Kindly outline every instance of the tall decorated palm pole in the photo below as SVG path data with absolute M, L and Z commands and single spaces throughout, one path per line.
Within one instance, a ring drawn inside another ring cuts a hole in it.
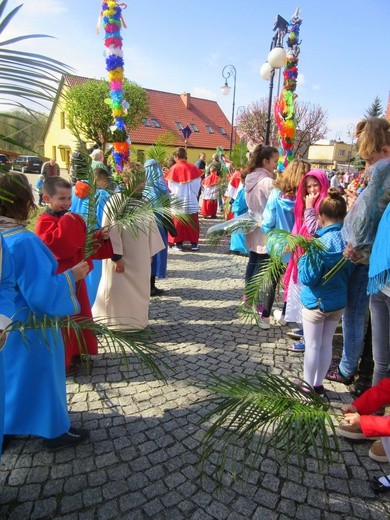
M 119 175 L 122 173 L 124 164 L 129 161 L 131 141 L 123 118 L 126 115 L 129 105 L 124 96 L 124 66 L 121 30 L 122 27 L 126 28 L 122 15 L 122 10 L 127 7 L 125 3 L 120 3 L 116 0 L 102 1 L 102 5 L 98 25 L 99 27 L 101 20 L 105 35 L 104 43 L 105 47 L 106 69 L 108 73 L 108 79 L 110 90 L 109 97 L 104 101 L 112 108 L 113 120 L 113 124 L 110 128 L 113 136 L 113 144 L 112 153 L 116 170 Z
M 294 157 L 294 145 L 296 132 L 295 113 L 295 100 L 297 96 L 296 91 L 298 72 L 298 65 L 300 49 L 299 33 L 302 20 L 300 17 L 300 10 L 298 7 L 293 15 L 289 25 L 287 45 L 288 49 L 285 60 L 285 66 L 283 74 L 283 89 L 278 99 L 276 100 L 274 109 L 275 119 L 278 129 L 280 144 L 282 151 L 279 161 L 278 169 L 282 171 Z

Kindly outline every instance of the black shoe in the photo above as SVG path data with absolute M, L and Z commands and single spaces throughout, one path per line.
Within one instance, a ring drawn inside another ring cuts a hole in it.
M 384 476 L 388 483 L 388 485 L 385 485 L 380 482 L 378 477 L 373 477 L 370 483 L 371 488 L 374 492 L 376 494 L 384 493 L 386 492 L 390 492 L 390 481 L 388 477 Z
M 156 288 L 158 287 L 154 287 L 151 289 L 150 296 L 152 297 L 157 296 L 161 296 L 165 291 L 161 289 Z
M 9 444 L 15 439 L 15 435 L 9 434 L 4 434 L 3 437 L 3 441 L 1 449 L 1 453 L 4 453 L 6 450 Z
M 356 397 L 359 397 L 367 390 L 372 386 L 370 381 L 368 380 L 363 380 L 359 379 L 353 383 L 349 388 L 350 393 Z
M 83 442 L 89 438 L 89 430 L 70 427 L 69 431 L 58 437 L 53 439 L 44 439 L 44 447 L 50 451 L 55 451 L 64 448 L 76 445 Z

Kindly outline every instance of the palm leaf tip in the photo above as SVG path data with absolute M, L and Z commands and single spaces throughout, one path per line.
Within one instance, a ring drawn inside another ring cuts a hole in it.
M 308 455 L 325 463 L 333 459 L 337 442 L 331 441 L 328 430 L 334 433 L 333 421 L 328 411 L 330 405 L 323 401 L 310 387 L 292 382 L 283 377 L 265 373 L 261 373 L 249 381 L 239 375 L 233 378 L 216 378 L 206 387 L 219 397 L 212 397 L 215 407 L 200 420 L 210 423 L 205 435 L 203 443 L 202 462 L 205 463 L 212 453 L 217 453 L 219 475 L 223 473 L 227 458 L 233 458 L 244 455 L 240 462 L 244 463 L 249 462 L 251 466 L 257 463 L 263 453 L 275 453 L 275 458 L 287 461 L 295 458 L 299 467 L 303 468 Z

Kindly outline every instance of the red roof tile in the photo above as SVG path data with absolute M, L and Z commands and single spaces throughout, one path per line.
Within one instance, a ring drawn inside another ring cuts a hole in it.
M 198 128 L 199 132 L 193 131 L 187 142 L 188 146 L 198 148 L 214 149 L 219 146 L 227 150 L 229 149 L 231 125 L 218 104 L 214 101 L 192 97 L 188 94 L 178 94 L 149 89 L 145 89 L 149 99 L 149 114 L 147 118 L 150 124 L 149 128 L 143 124 L 129 133 L 133 144 L 141 144 L 150 145 L 155 143 L 157 138 L 168 131 L 174 132 L 177 137 L 176 145 L 184 145 L 184 138 L 181 131 L 177 128 L 176 122 L 180 122 L 183 127 L 193 124 Z M 63 80 L 70 88 L 82 84 L 91 79 L 79 76 L 65 75 Z M 161 128 L 154 128 L 151 119 L 155 119 Z M 189 108 L 185 104 L 185 99 L 189 100 Z M 207 126 L 211 128 L 214 133 L 209 133 Z M 226 135 L 222 134 L 220 128 L 225 131 Z

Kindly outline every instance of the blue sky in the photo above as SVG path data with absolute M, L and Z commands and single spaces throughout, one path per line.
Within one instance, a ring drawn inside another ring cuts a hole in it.
M 328 114 L 329 138 L 339 137 L 347 139 L 348 125 L 357 123 L 377 95 L 386 108 L 390 89 L 390 69 L 387 56 L 388 25 L 390 17 L 390 0 L 275 0 L 271 1 L 253 0 L 201 0 L 190 2 L 175 0 L 129 0 L 123 14 L 128 28 L 123 30 L 125 69 L 126 77 L 147 88 L 179 93 L 183 92 L 217 101 L 230 121 L 233 95 L 223 96 L 220 89 L 224 82 L 221 73 L 225 65 L 235 65 L 237 72 L 236 107 L 245 106 L 268 95 L 269 84 L 259 76 L 259 69 L 266 59 L 273 34 L 272 29 L 277 13 L 289 20 L 298 5 L 301 9 L 301 52 L 299 64 L 299 84 L 297 91 L 300 100 L 322 105 Z M 34 40 L 19 44 L 19 48 L 43 53 L 59 59 L 72 66 L 76 74 L 100 78 L 106 77 L 104 60 L 103 31 L 96 35 L 96 26 L 101 4 L 99 0 L 9 0 L 9 8 L 25 3 L 7 32 L 7 36 L 34 33 L 50 34 L 56 39 Z

